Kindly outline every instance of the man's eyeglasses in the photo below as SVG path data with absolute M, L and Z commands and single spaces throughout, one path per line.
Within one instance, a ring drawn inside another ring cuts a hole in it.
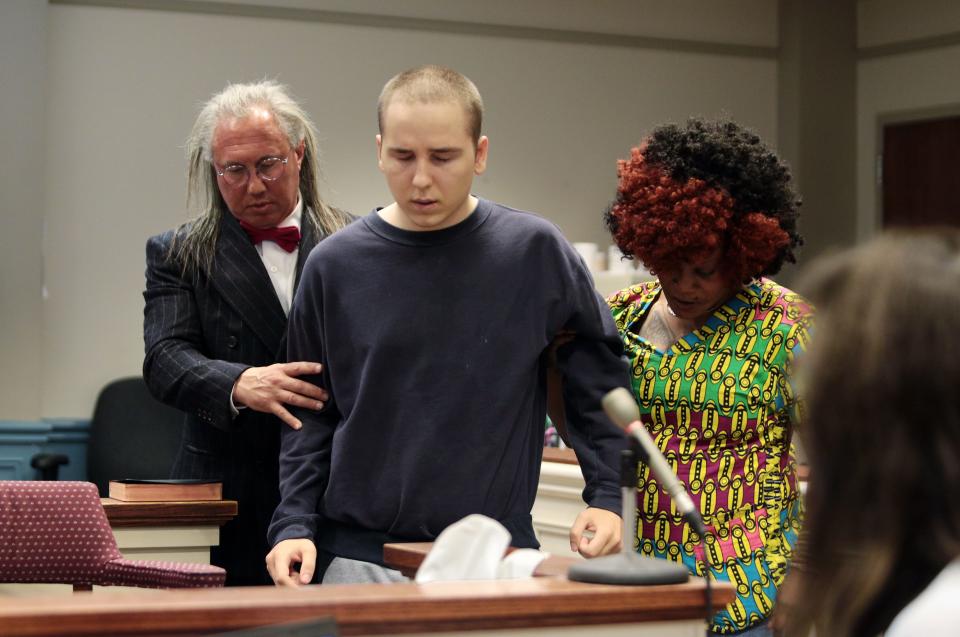
M 255 170 L 260 179 L 266 181 L 275 181 L 281 176 L 288 161 L 288 157 L 265 157 L 256 164 Z M 216 173 L 230 186 L 239 187 L 245 185 L 249 178 L 249 168 L 243 164 L 230 164 L 221 169 L 214 166 Z

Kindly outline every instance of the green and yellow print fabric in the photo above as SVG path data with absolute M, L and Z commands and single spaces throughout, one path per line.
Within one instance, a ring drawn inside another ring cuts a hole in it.
M 718 308 L 706 323 L 662 353 L 638 334 L 661 290 L 657 282 L 644 283 L 619 292 L 608 299 L 631 363 L 633 389 L 646 427 L 699 508 L 709 531 L 706 540 L 713 579 L 734 583 L 738 597 L 714 617 L 713 631 L 722 634 L 734 633 L 764 621 L 771 612 L 796 540 L 802 515 L 791 438 L 801 408 L 790 382 L 790 367 L 795 357 L 807 347 L 812 311 L 803 298 L 766 278 L 745 286 L 730 301 Z M 639 553 L 683 563 L 694 573 L 702 576 L 706 570 L 699 537 L 689 528 L 647 467 L 641 464 L 637 484 L 638 511 L 636 548 Z

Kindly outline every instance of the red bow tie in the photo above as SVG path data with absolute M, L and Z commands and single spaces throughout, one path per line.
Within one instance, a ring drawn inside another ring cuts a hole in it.
M 300 230 L 295 226 L 264 228 L 266 229 L 257 228 L 241 220 L 240 224 L 255 245 L 264 241 L 273 241 L 282 249 L 288 252 L 293 252 L 298 246 L 300 239 Z

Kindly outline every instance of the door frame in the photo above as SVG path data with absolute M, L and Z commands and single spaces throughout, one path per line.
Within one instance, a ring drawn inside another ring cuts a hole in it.
M 950 118 L 960 118 L 960 103 L 930 107 L 885 112 L 879 113 L 876 117 L 875 134 L 875 143 L 876 155 L 872 158 L 873 166 L 874 209 L 872 213 L 874 217 L 868 221 L 873 235 L 880 234 L 883 230 L 882 222 L 883 218 L 883 195 L 881 179 L 882 159 L 885 151 L 884 144 L 884 128 L 889 125 L 911 123 Z

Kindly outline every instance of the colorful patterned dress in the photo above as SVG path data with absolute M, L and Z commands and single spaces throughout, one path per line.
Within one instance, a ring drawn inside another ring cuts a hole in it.
M 793 359 L 806 348 L 812 315 L 810 306 L 798 295 L 766 278 L 745 286 L 731 300 L 715 311 L 705 324 L 662 353 L 638 334 L 661 290 L 658 282 L 648 282 L 620 291 L 608 299 L 631 363 L 633 388 L 645 424 L 702 513 L 707 528 L 712 578 L 735 584 L 737 599 L 714 616 L 712 630 L 723 635 L 738 632 L 764 621 L 771 611 L 797 539 L 802 513 L 791 441 L 794 425 L 799 419 L 799 406 L 788 376 Z M 638 473 L 637 551 L 642 554 L 681 562 L 701 577 L 705 570 L 700 539 L 684 521 L 647 467 L 642 464 Z

